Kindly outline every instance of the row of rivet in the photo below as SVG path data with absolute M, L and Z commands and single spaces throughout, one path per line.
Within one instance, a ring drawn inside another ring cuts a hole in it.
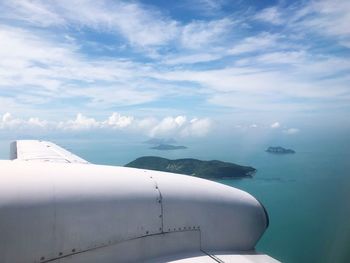
M 167 232 L 174 232 L 188 230 L 200 230 L 200 227 L 198 226 L 195 226 L 191 227 L 186 227 L 180 228 L 182 227 L 176 228 L 172 228 L 174 229 L 168 228 L 168 230 Z M 149 231 L 146 231 L 146 235 L 149 235 Z M 160 231 L 162 231 L 162 228 L 159 228 Z
M 61 256 L 59 257 L 63 256 L 63 252 L 59 252 L 58 256 Z M 43 255 L 40 259 L 41 261 L 45 260 L 45 258 Z M 71 252 L 74 253 L 76 252 L 76 249 L 72 249 Z
M 197 230 L 195 229 L 199 230 L 201 228 L 198 226 L 194 226 L 192 227 L 185 227 L 181 228 L 181 227 L 177 229 L 175 228 L 174 227 L 172 231 L 169 227 L 168 232 L 175 232 L 185 230 Z M 45 260 L 45 258 L 43 255 L 40 259 L 41 261 Z M 62 252 L 59 252 L 59 255 L 60 257 L 64 255 L 63 254 Z M 71 252 L 74 253 L 76 252 L 76 249 L 72 249 Z M 146 231 L 146 235 L 149 235 L 149 231 Z M 112 242 L 113 241 L 108 241 L 108 244 L 111 244 Z M 159 228 L 159 231 L 162 231 L 162 228 Z M 106 244 L 101 244 L 104 245 Z
M 41 261 L 45 260 L 45 258 L 43 255 L 40 259 Z M 60 257 L 64 255 L 63 254 L 62 252 L 59 252 L 59 255 Z M 77 251 L 74 249 L 72 249 L 72 253 L 74 253 Z M 159 198 L 158 203 L 160 203 L 163 201 L 160 199 Z M 146 231 L 146 235 L 150 234 L 149 233 L 149 231 Z M 158 186 L 155 186 L 155 189 L 158 189 Z M 162 231 L 162 228 L 159 228 L 159 231 Z M 111 244 L 112 242 L 110 241 L 107 243 Z M 163 215 L 159 215 L 160 219 L 162 216 Z M 50 147 L 48 144 L 47 147 Z M 150 178 L 153 178 L 151 175 Z M 146 172 L 148 171 L 143 171 Z M 106 244 L 101 244 L 104 245 Z

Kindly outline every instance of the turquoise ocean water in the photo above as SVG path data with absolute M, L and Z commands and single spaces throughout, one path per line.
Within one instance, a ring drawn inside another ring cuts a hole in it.
M 319 262 L 350 262 L 350 151 L 348 141 L 300 143 L 292 146 L 298 152 L 293 155 L 273 155 L 263 152 L 267 145 L 261 144 L 251 145 L 248 149 L 244 147 L 243 142 L 236 141 L 222 143 L 214 142 L 208 142 L 204 144 L 190 144 L 188 150 L 164 151 L 151 150 L 141 142 L 133 142 L 122 140 L 93 140 L 73 139 L 71 140 L 54 140 L 54 141 L 82 157 L 94 163 L 114 165 L 122 165 L 140 156 L 151 155 L 173 158 L 191 157 L 205 159 L 217 159 L 255 167 L 258 171 L 253 178 L 219 181 L 222 183 L 242 189 L 252 194 L 262 202 L 268 211 L 270 219 L 270 227 L 259 242 L 257 246 L 257 250 L 268 254 L 284 262 L 308 263 Z M 0 158 L 8 158 L 9 141 L 0 141 Z

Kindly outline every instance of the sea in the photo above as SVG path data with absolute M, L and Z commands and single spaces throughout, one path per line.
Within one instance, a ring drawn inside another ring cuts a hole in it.
M 228 161 L 243 165 L 248 165 L 257 169 L 257 173 L 251 178 L 222 180 L 218 182 L 247 191 L 263 203 L 268 212 L 270 221 L 269 227 L 256 246 L 257 251 L 268 254 L 282 262 L 299 263 L 323 263 L 350 262 L 350 145 L 348 136 L 342 138 L 294 141 L 287 146 L 295 150 L 295 154 L 278 155 L 265 152 L 266 148 L 271 145 L 266 142 L 250 143 L 248 147 L 247 141 L 237 140 L 222 141 L 216 140 L 201 142 L 187 142 L 188 149 L 167 151 L 153 150 L 141 140 L 130 140 L 103 138 L 85 139 L 80 138 L 64 139 L 53 139 L 54 142 L 93 163 L 112 165 L 123 165 L 141 156 L 159 156 L 172 159 L 189 157 L 207 160 L 217 160 Z M 0 159 L 8 159 L 9 145 L 9 140 L 0 140 Z

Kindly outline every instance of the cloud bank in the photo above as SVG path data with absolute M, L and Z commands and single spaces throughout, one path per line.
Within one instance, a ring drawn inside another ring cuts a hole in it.
M 174 117 L 169 116 L 159 119 L 151 117 L 147 118 L 138 118 L 131 116 L 122 115 L 119 113 L 114 112 L 106 120 L 97 120 L 94 118 L 78 113 L 74 119 L 70 119 L 63 121 L 48 121 L 33 117 L 27 119 L 15 118 L 8 112 L 3 114 L 0 123 L 0 130 L 15 131 L 68 132 L 102 131 L 124 131 L 151 137 L 174 137 L 189 138 L 202 137 L 206 136 L 211 132 L 213 123 L 209 118 L 190 118 L 182 115 Z

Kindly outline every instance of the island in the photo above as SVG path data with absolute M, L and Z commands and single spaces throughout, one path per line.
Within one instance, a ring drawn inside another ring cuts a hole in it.
M 166 138 L 152 138 L 143 142 L 146 144 L 156 145 L 163 144 L 176 144 L 176 140 L 172 138 L 164 139 Z
M 269 153 L 280 154 L 294 154 L 295 152 L 295 151 L 291 149 L 287 149 L 280 146 L 275 147 L 271 147 L 271 146 L 265 151 Z
M 146 169 L 160 171 L 183 174 L 204 178 L 209 179 L 215 179 L 238 178 L 251 177 L 255 174 L 256 170 L 255 168 L 248 166 L 243 166 L 228 162 L 224 162 L 216 160 L 208 161 L 204 161 L 190 158 L 182 159 L 171 160 L 164 158 L 160 157 L 148 156 L 144 156 L 146 157 L 141 157 L 125 165 L 127 167 Z
M 187 147 L 185 146 L 179 146 L 167 144 L 159 144 L 159 145 L 152 147 L 149 149 L 164 150 L 174 150 L 183 149 L 187 149 Z

